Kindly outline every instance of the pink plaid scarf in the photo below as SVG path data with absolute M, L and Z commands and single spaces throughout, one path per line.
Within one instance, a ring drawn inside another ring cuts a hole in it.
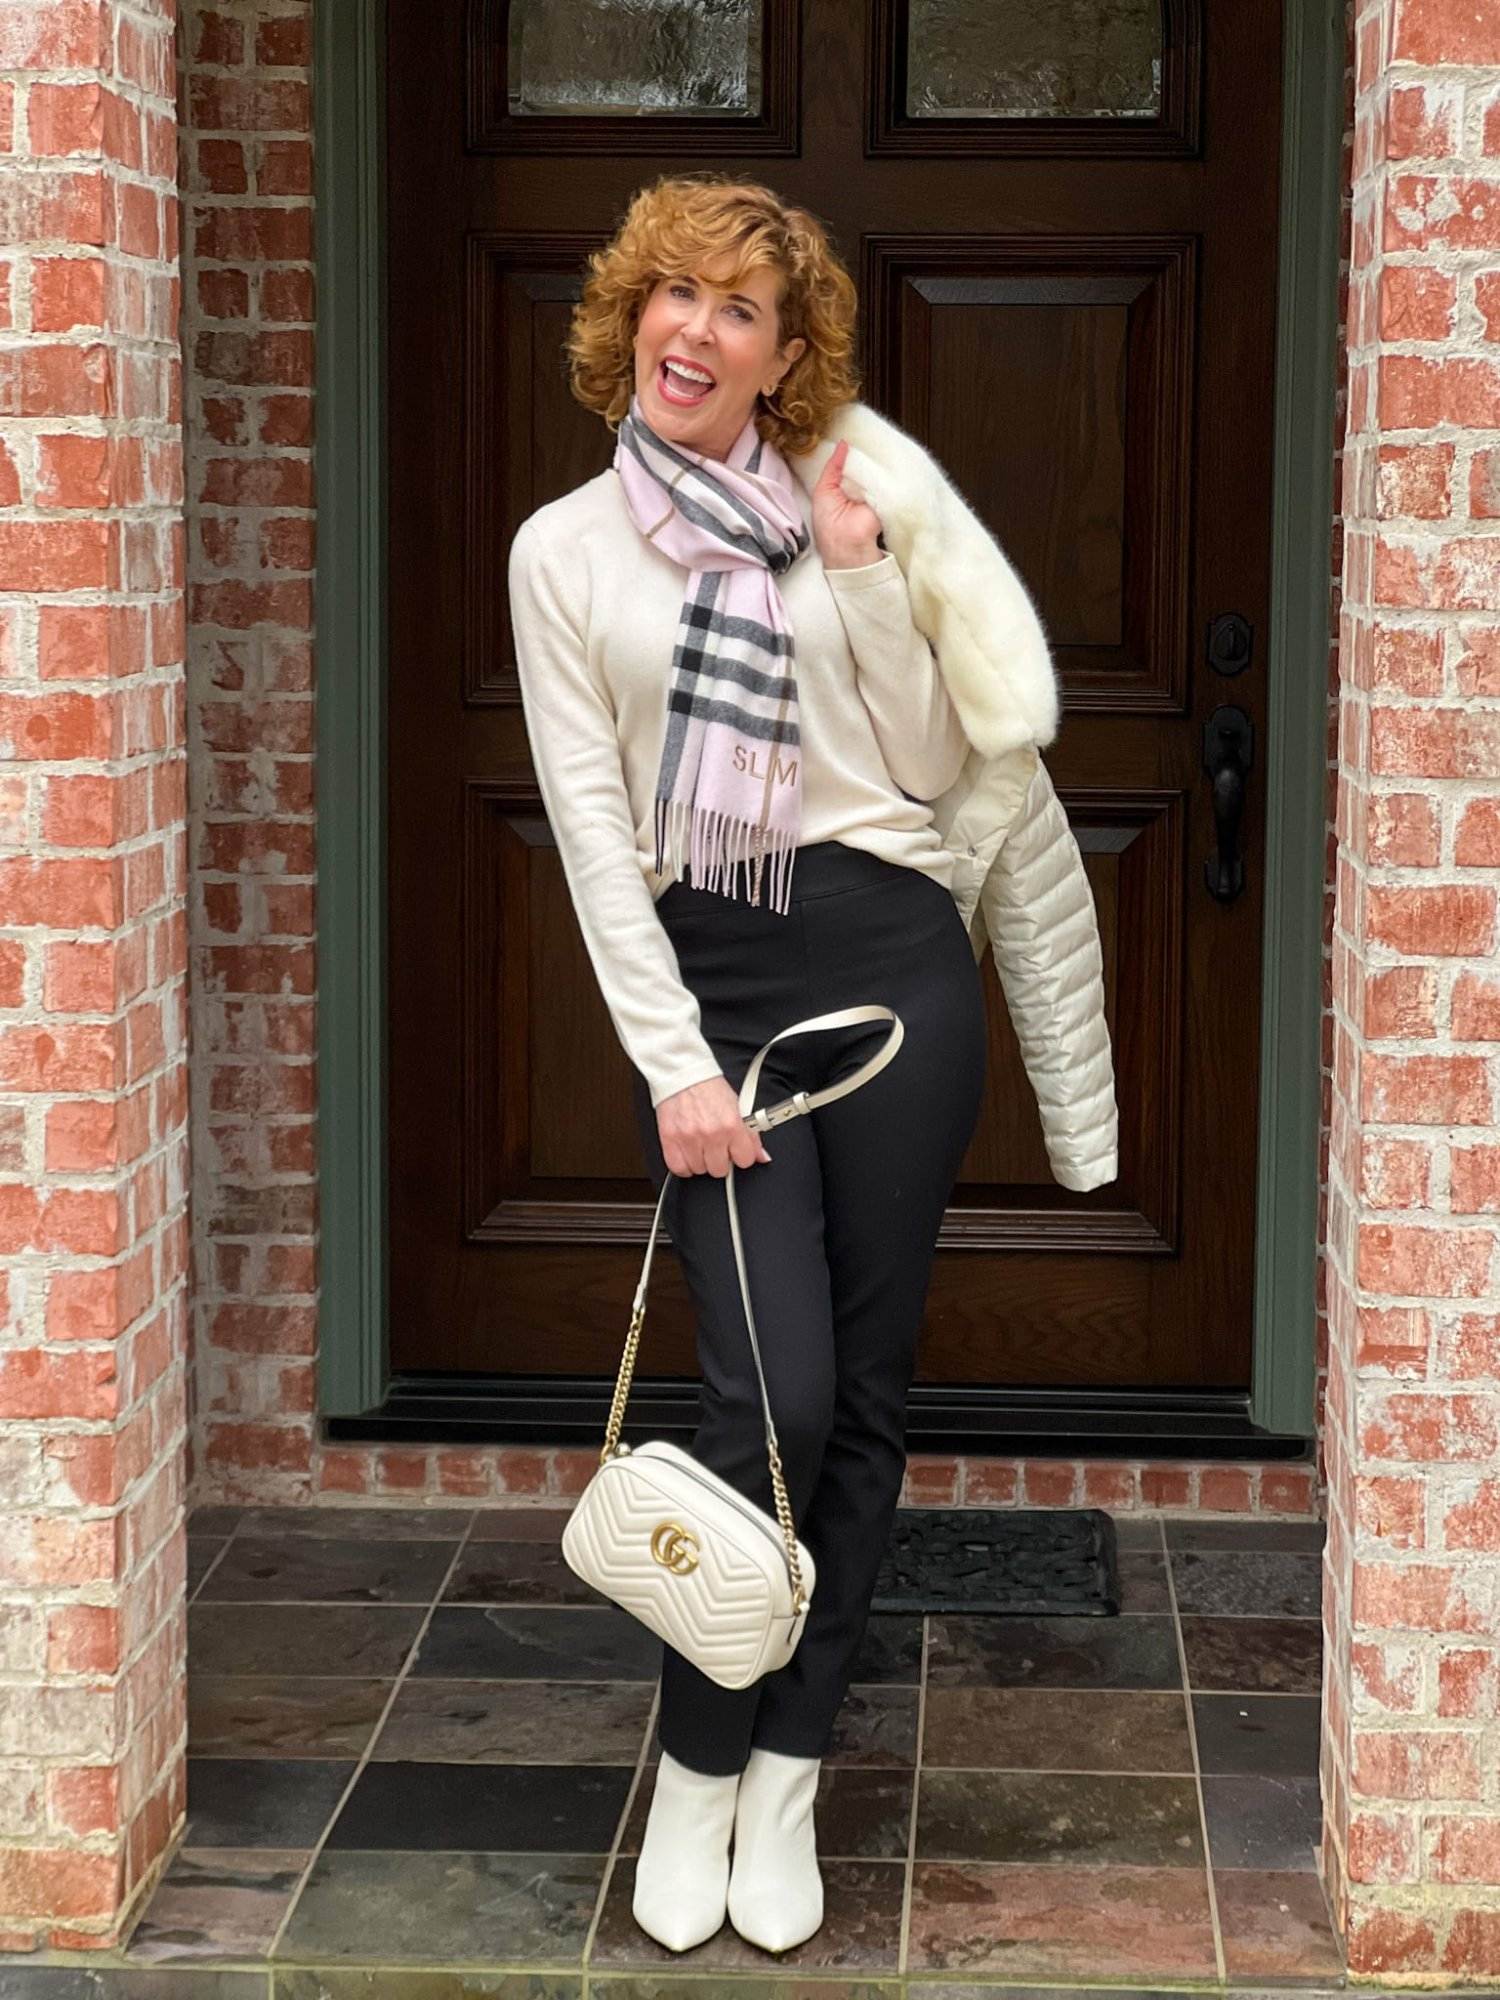
M 800 830 L 802 785 L 794 639 L 776 579 L 810 543 L 793 474 L 781 453 L 748 420 L 723 461 L 663 439 L 645 420 L 636 395 L 618 429 L 614 462 L 634 524 L 657 548 L 689 570 L 668 685 L 666 738 L 656 786 L 656 872 L 663 872 L 663 850 L 670 845 L 674 875 L 683 877 L 683 834 L 688 835 L 692 885 L 734 895 L 734 869 L 746 863 L 752 905 L 760 905 L 762 869 L 771 860 L 771 906 L 787 914 L 792 866 Z

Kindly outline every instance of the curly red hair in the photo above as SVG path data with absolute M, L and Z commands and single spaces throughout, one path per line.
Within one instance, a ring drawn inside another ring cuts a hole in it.
M 729 290 L 752 268 L 769 265 L 783 277 L 778 309 L 779 346 L 800 335 L 808 343 L 769 398 L 761 397 L 754 414 L 758 432 L 786 453 L 806 453 L 818 442 L 833 411 L 858 397 L 861 381 L 854 361 L 857 290 L 819 221 L 807 210 L 784 202 L 770 188 L 715 170 L 661 176 L 635 193 L 612 241 L 588 257 L 589 272 L 566 339 L 572 394 L 616 430 L 634 391 L 634 340 L 644 303 L 661 277 L 692 275 L 732 259 L 732 269 L 719 270 L 716 282 Z

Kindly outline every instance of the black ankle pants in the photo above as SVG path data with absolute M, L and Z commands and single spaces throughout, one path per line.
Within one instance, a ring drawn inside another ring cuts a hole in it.
M 684 980 L 699 1000 L 702 1030 L 737 1092 L 754 1054 L 774 1033 L 805 1017 L 864 1001 L 890 1005 L 904 1021 L 904 1041 L 890 1064 L 846 1097 L 762 1134 L 771 1162 L 736 1169 L 736 1196 L 757 1331 L 793 1518 L 818 1567 L 809 1617 L 792 1660 L 744 1690 L 723 1689 L 669 1644 L 663 1647 L 659 1733 L 663 1749 L 701 1772 L 738 1772 L 754 1745 L 801 1756 L 823 1756 L 850 1680 L 905 1472 L 905 1408 L 940 1221 L 977 1122 L 985 1081 L 987 1039 L 982 977 L 951 894 L 933 877 L 832 840 L 798 849 L 787 915 L 676 881 L 657 902 Z M 693 1455 L 775 1516 L 762 1409 L 733 1252 L 723 1178 L 704 1173 L 674 1177 L 662 1212 L 695 1305 L 702 1402 Z M 758 1082 L 757 1106 L 838 1080 L 882 1045 L 891 1024 L 878 1022 L 793 1036 L 769 1051 Z M 633 1068 L 635 1102 L 650 1178 L 658 1194 L 667 1172 L 646 1079 Z

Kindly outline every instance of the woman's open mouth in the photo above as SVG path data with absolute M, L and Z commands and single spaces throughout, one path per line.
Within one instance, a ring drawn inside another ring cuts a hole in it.
M 658 367 L 657 378 L 661 392 L 667 401 L 686 406 L 694 405 L 703 401 L 716 385 L 713 381 L 702 379 L 700 375 L 687 372 L 671 361 L 665 361 Z

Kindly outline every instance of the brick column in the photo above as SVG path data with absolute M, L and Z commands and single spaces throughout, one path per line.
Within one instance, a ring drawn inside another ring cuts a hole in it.
M 1500 9 L 1495 0 L 1360 0 L 1357 11 L 1340 731 L 1333 967 L 1333 1077 L 1327 1260 L 1329 1529 L 1325 1597 L 1324 1868 L 1355 1976 L 1491 1978 L 1500 1973 L 1500 1202 L 1500 992 L 1496 893 L 1500 855 L 1500 531 Z
M 0 0 L 0 269 L 0 923 L 0 1594 L 0 1947 L 104 1945 L 171 1836 L 183 1806 L 184 1542 L 182 1532 L 186 1214 L 183 609 L 173 0 Z

